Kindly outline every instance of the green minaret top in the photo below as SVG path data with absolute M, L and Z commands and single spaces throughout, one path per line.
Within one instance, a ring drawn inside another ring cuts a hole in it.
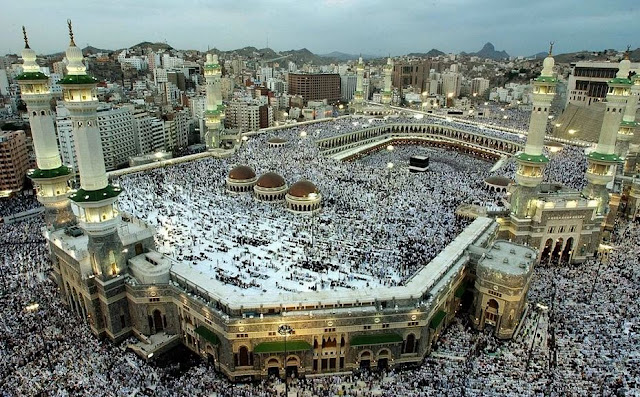
M 29 80 L 47 80 L 50 78 L 40 71 L 40 68 L 36 62 L 36 55 L 35 51 L 30 48 L 27 35 L 26 30 L 24 26 L 22 26 L 23 37 L 25 42 L 25 47 L 22 52 L 23 64 L 23 71 L 20 75 L 16 76 L 16 80 L 20 81 Z
M 68 74 L 58 82 L 62 85 L 69 84 L 79 85 L 77 84 L 96 84 L 98 80 L 86 73 L 86 67 L 83 62 L 83 55 L 81 50 L 76 45 L 74 41 L 74 37 L 71 20 L 67 20 L 69 30 L 70 42 L 68 49 L 66 51 L 66 57 L 68 61 L 67 68 Z

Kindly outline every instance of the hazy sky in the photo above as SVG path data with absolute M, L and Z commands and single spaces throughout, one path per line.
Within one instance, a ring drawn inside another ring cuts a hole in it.
M 39 53 L 62 52 L 68 44 L 66 19 L 73 19 L 76 42 L 81 48 L 89 44 L 98 48 L 114 49 L 127 47 L 142 41 L 165 41 L 175 48 L 206 50 L 208 46 L 228 50 L 246 46 L 265 47 L 268 39 L 269 46 L 276 50 L 307 48 L 319 54 L 335 51 L 353 53 L 398 55 L 413 52 L 425 52 L 434 47 L 446 52 L 478 51 L 486 41 L 492 42 L 498 50 L 505 50 L 511 55 L 528 55 L 547 50 L 549 40 L 556 40 L 556 52 L 570 52 L 585 49 L 640 47 L 640 0 L 435 0 L 175 0 L 90 0 L 78 1 L 10 0 L 0 5 L 0 54 L 19 52 L 23 46 L 21 26 L 27 26 L 31 47 Z

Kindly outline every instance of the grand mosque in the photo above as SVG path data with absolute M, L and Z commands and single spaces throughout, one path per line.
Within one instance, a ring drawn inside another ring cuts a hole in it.
M 625 106 L 635 106 L 628 60 L 621 61 L 618 76 L 609 83 L 608 106 L 597 147 L 588 157 L 587 186 L 582 192 L 542 183 L 543 170 L 548 161 L 544 151 L 550 103 L 555 94 L 554 60 L 550 50 L 540 76 L 535 79 L 530 127 L 525 143 L 421 120 L 373 125 L 312 139 L 321 156 L 342 161 L 356 161 L 362 156 L 395 145 L 427 145 L 491 159 L 516 156 L 516 183 L 499 189 L 509 189 L 510 211 L 497 216 L 477 215 L 427 263 L 420 263 L 415 272 L 398 284 L 371 283 L 345 277 L 345 288 L 315 289 L 289 287 L 275 291 L 260 273 L 245 294 L 224 281 L 224 269 L 198 264 L 198 258 L 180 259 L 162 252 L 150 223 L 120 209 L 117 202 L 124 190 L 112 182 L 105 169 L 97 120 L 97 81 L 88 74 L 69 22 L 70 42 L 66 52 L 68 74 L 60 81 L 65 105 L 71 113 L 78 168 L 72 171 L 61 163 L 50 106 L 49 78 L 39 71 L 35 53 L 27 44 L 23 52 L 23 72 L 18 78 L 32 130 L 38 168 L 29 173 L 46 212 L 46 237 L 62 301 L 84 318 L 95 336 L 117 342 L 137 336 L 136 352 L 148 358 L 181 343 L 233 380 L 290 374 L 305 375 L 418 364 L 429 354 L 438 335 L 462 307 L 466 306 L 471 322 L 479 331 L 487 328 L 499 338 L 511 338 L 527 308 L 526 297 L 534 266 L 543 258 L 562 255 L 574 262 L 582 261 L 598 249 L 609 208 L 608 186 L 624 153 L 616 153 L 616 141 Z M 245 163 L 229 169 L 221 190 L 212 192 L 212 205 L 216 205 L 216 194 L 254 202 L 310 222 L 332 205 L 317 182 L 303 177 L 287 181 L 277 169 L 261 173 Z M 207 55 L 205 70 L 207 100 L 205 118 L 207 144 L 213 152 L 233 142 L 238 153 L 244 150 L 239 131 L 224 131 L 224 108 L 220 96 L 220 66 L 215 56 Z M 398 113 L 390 105 L 392 63 L 389 59 L 379 115 Z M 364 117 L 376 113 L 367 109 L 362 97 L 362 64 L 360 60 L 353 108 Z M 293 144 L 282 138 L 273 138 L 264 144 L 279 149 Z M 287 266 L 285 257 L 269 257 L 270 267 Z M 80 187 L 72 190 L 69 182 L 75 172 L 79 173 Z M 267 261 L 265 250 L 252 254 L 255 261 Z M 274 251 L 283 241 L 259 242 Z M 260 226 L 266 217 L 246 220 Z M 195 216 L 199 223 L 207 217 L 204 212 Z M 333 269 L 347 269 L 337 262 Z

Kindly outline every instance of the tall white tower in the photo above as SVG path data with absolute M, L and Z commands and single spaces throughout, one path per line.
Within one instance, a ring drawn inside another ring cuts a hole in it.
M 51 92 L 50 94 L 49 78 L 41 72 L 36 62 L 36 53 L 29 46 L 25 28 L 23 27 L 25 47 L 22 53 L 23 63 L 23 73 L 15 77 L 21 89 L 21 96 L 27 106 L 32 134 L 37 166 L 38 168 L 29 172 L 28 176 L 35 184 L 37 191 L 37 199 L 45 206 L 45 221 L 48 227 L 54 230 L 75 224 L 75 217 L 72 213 L 68 197 L 70 189 L 68 181 L 73 177 L 72 171 L 62 164 L 56 139 L 56 133 L 50 108 Z
M 638 97 L 640 94 L 640 76 L 635 75 L 633 81 L 622 119 L 618 130 L 616 148 L 616 154 L 624 160 L 628 154 L 629 148 L 629 144 L 633 137 L 638 124 L 635 120 L 637 106 L 638 104 Z M 629 59 L 629 48 L 628 48 L 624 58 Z
M 353 98 L 352 105 L 355 113 L 362 113 L 363 109 L 364 101 L 364 74 L 365 66 L 361 55 L 356 66 L 356 78 L 357 76 L 356 85 L 356 89 L 354 93 Z
M 531 217 L 535 210 L 535 197 L 538 187 L 542 181 L 544 168 L 549 159 L 543 153 L 544 141 L 550 106 L 556 91 L 557 78 L 553 75 L 554 60 L 552 56 L 553 42 L 548 55 L 543 62 L 543 69 L 540 76 L 533 81 L 533 106 L 530 118 L 529 130 L 524 151 L 516 156 L 518 165 L 515 177 L 517 183 L 517 187 L 511 199 L 512 213 L 519 218 Z
M 221 132 L 224 127 L 225 110 L 222 102 L 220 82 L 221 76 L 221 67 L 218 61 L 218 56 L 215 54 L 207 54 L 204 66 L 204 72 L 206 83 L 206 103 L 204 115 L 207 131 L 205 135 L 205 139 L 207 147 L 212 148 L 218 148 L 221 144 Z
M 70 44 L 66 52 L 68 75 L 58 82 L 63 88 L 63 96 L 66 108 L 70 111 L 81 188 L 69 196 L 75 204 L 74 209 L 80 226 L 88 236 L 88 250 L 94 275 L 99 279 L 105 281 L 119 275 L 124 268 L 125 264 L 122 252 L 122 245 L 117 230 L 122 221 L 116 206 L 117 197 L 122 190 L 109 184 L 106 171 L 100 135 L 97 122 L 97 110 L 98 102 L 96 89 L 97 81 L 94 77 L 87 75 L 81 50 L 75 45 L 70 21 L 68 21 L 70 37 Z
M 390 107 L 391 105 L 393 93 L 392 92 L 392 82 L 393 64 L 393 60 L 389 57 L 386 64 L 383 68 L 384 76 L 384 88 L 383 88 L 381 101 L 386 107 Z
M 614 177 L 616 166 L 621 160 L 616 153 L 616 142 L 627 100 L 630 96 L 632 83 L 628 78 L 630 70 L 630 60 L 626 58 L 620 62 L 617 76 L 608 82 L 608 91 L 605 101 L 605 111 L 598 143 L 595 150 L 588 155 L 588 167 L 586 173 L 587 185 L 583 191 L 585 197 L 597 201 L 596 212 L 600 215 L 606 215 L 608 206 L 609 196 L 606 185 L 612 181 Z

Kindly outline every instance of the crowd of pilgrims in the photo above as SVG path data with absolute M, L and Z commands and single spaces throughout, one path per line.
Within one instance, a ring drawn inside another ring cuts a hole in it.
M 26 195 L 19 194 L 13 196 L 9 198 L 0 198 L 0 218 L 18 213 L 24 212 L 39 207 L 40 205 L 35 196 L 30 194 Z
M 453 215 L 457 206 L 464 203 L 488 206 L 500 205 L 503 197 L 484 189 L 483 180 L 490 175 L 501 175 L 514 179 L 515 162 L 512 158 L 490 173 L 490 162 L 451 150 L 399 145 L 394 151 L 382 150 L 352 162 L 342 162 L 319 155 L 314 139 L 360 128 L 370 120 L 348 118 L 278 131 L 277 136 L 288 141 L 284 147 L 270 147 L 266 141 L 276 134 L 252 136 L 233 157 L 226 159 L 207 159 L 120 177 L 117 181 L 124 191 L 119 200 L 120 208 L 158 228 L 156 238 L 159 251 L 214 275 L 217 280 L 240 289 L 258 293 L 277 289 L 289 291 L 402 285 L 419 269 L 426 264 L 469 223 Z M 281 174 L 289 185 L 303 179 L 313 181 L 322 196 L 322 210 L 312 217 L 287 212 L 284 203 L 259 203 L 249 194 L 227 193 L 225 187 L 227 173 L 236 165 L 250 165 L 258 175 L 271 171 Z M 546 179 L 578 188 L 584 183 L 585 159 L 581 149 L 568 146 L 559 154 L 549 154 L 552 160 L 546 170 Z M 427 155 L 432 163 L 426 173 L 408 173 L 409 157 L 420 154 Z M 482 127 L 466 125 L 464 129 L 509 139 L 522 140 L 518 135 Z M 426 122 L 414 117 L 374 119 L 371 124 L 390 122 Z M 456 121 L 436 120 L 435 122 L 462 128 Z
M 120 209 L 157 226 L 157 243 L 159 251 L 215 274 L 218 280 L 245 289 L 319 290 L 329 288 L 355 288 L 359 286 L 401 285 L 458 235 L 468 222 L 455 217 L 454 211 L 462 203 L 492 205 L 501 198 L 483 188 L 483 181 L 489 174 L 491 163 L 450 150 L 399 145 L 394 151 L 383 150 L 353 162 L 342 162 L 320 156 L 313 141 L 299 136 L 300 131 L 294 128 L 278 134 L 289 141 L 287 146 L 276 148 L 267 146 L 268 136 L 252 137 L 237 155 L 228 159 L 208 159 L 121 177 L 118 181 L 124 191 L 119 200 Z M 322 195 L 322 211 L 312 217 L 288 212 L 283 203 L 260 203 L 250 195 L 225 192 L 225 178 L 235 165 L 250 165 L 258 175 L 270 171 L 280 173 L 289 185 L 303 178 L 312 181 Z M 408 172 L 409 156 L 425 153 L 430 159 L 430 171 L 413 175 Z M 388 163 L 394 163 L 393 169 L 387 168 Z
M 358 372 L 351 375 L 290 380 L 291 390 L 302 396 L 333 396 L 528 395 L 632 395 L 640 393 L 639 348 L 638 285 L 640 281 L 640 224 L 618 221 L 610 243 L 614 248 L 605 260 L 593 259 L 581 265 L 537 266 L 531 285 L 528 308 L 517 336 L 512 341 L 498 341 L 487 332 L 473 332 L 462 315 L 438 337 L 433 355 L 414 368 L 384 372 Z M 247 196 L 232 196 L 224 193 L 224 178 L 231 167 L 241 163 L 253 166 L 257 172 L 278 171 L 290 184 L 305 177 L 315 182 L 323 196 L 324 209 L 313 221 L 321 226 L 314 237 L 319 248 L 308 245 L 302 250 L 311 257 L 330 247 L 330 236 L 339 231 L 331 217 L 367 210 L 377 200 L 385 204 L 393 200 L 397 206 L 374 206 L 376 213 L 369 212 L 381 225 L 373 230 L 377 239 L 393 235 L 387 224 L 398 227 L 398 219 L 411 231 L 411 219 L 426 215 L 410 205 L 416 186 L 409 178 L 424 178 L 420 186 L 445 200 L 482 203 L 499 199 L 481 190 L 482 177 L 492 174 L 481 160 L 435 149 L 398 147 L 344 165 L 319 157 L 310 141 L 298 139 L 300 130 L 293 129 L 285 135 L 301 150 L 267 149 L 262 138 L 253 139 L 236 156 L 226 160 L 208 160 L 157 170 L 144 175 L 124 177 L 119 182 L 133 193 L 122 201 L 136 203 L 136 192 L 143 209 L 125 208 L 159 226 L 158 244 L 168 248 L 169 231 L 182 230 L 176 224 L 176 213 L 205 228 L 201 218 L 221 216 L 215 208 L 223 203 L 226 211 L 242 219 L 226 228 L 213 229 L 218 222 L 211 222 L 209 232 L 230 235 L 239 225 L 251 229 L 242 236 L 255 238 L 262 222 L 249 220 L 253 211 L 270 220 L 270 237 L 291 230 L 292 244 L 311 237 L 298 218 L 273 205 L 257 203 Z M 140 359 L 125 348 L 132 340 L 116 345 L 93 337 L 85 320 L 73 314 L 49 276 L 52 267 L 42 236 L 42 216 L 14 224 L 0 224 L 0 396 L 64 395 L 127 396 L 260 396 L 285 395 L 282 380 L 272 379 L 253 384 L 232 384 L 202 361 L 181 372 Z M 560 154 L 552 155 L 545 178 L 579 188 L 584 182 L 582 174 L 584 163 L 582 150 L 566 146 Z M 423 175 L 405 175 L 402 171 L 410 154 L 427 151 L 434 169 Z M 171 254 L 200 260 L 206 250 L 195 250 L 198 239 L 213 241 L 206 234 L 183 237 L 186 247 Z M 13 198 L 0 201 L 0 213 L 8 215 L 35 207 L 35 201 Z M 366 257 L 357 258 L 348 272 L 359 270 L 367 282 L 380 282 L 380 274 L 366 275 Z M 255 266 L 269 261 L 254 254 L 243 254 Z M 496 172 L 508 175 L 515 168 L 509 160 Z M 480 179 L 456 185 L 456 180 L 472 174 Z M 338 190 L 330 187 L 334 181 L 322 176 L 324 171 L 337 180 Z M 25 309 L 34 302 L 40 304 L 36 312 Z M 306 169 L 294 166 L 301 161 L 310 164 Z M 174 208 L 164 207 L 165 200 L 172 200 Z M 392 170 L 385 169 L 387 162 L 396 162 Z M 447 216 L 440 210 L 430 209 L 439 216 Z M 366 198 L 351 196 L 366 191 Z M 383 192 L 392 187 L 389 199 Z M 457 187 L 453 195 L 447 184 Z M 200 194 L 196 207 L 189 207 Z M 413 253 L 405 246 L 403 255 Z M 402 282 L 400 277 L 386 284 Z M 272 265 L 278 259 L 274 250 Z M 237 245 L 247 241 L 236 239 Z
M 290 390 L 300 396 L 429 396 L 434 395 L 457 396 L 518 396 L 529 395 L 610 396 L 637 395 L 640 391 L 640 315 L 636 309 L 640 297 L 637 286 L 640 282 L 640 223 L 618 221 L 611 237 L 612 252 L 603 258 L 595 258 L 578 265 L 540 265 L 535 268 L 528 297 L 528 307 L 514 340 L 504 341 L 495 340 L 488 327 L 484 332 L 472 331 L 465 315 L 459 314 L 448 328 L 441 331 L 431 355 L 416 367 L 380 372 L 356 372 L 350 375 L 300 379 L 290 379 Z M 284 396 L 284 381 L 272 378 L 254 383 L 233 384 L 216 372 L 216 367 L 194 358 L 178 371 L 175 366 L 141 360 L 126 348 L 132 339 L 117 345 L 95 338 L 85 321 L 73 313 L 48 275 L 52 268 L 46 247 L 41 238 L 42 216 L 19 223 L 0 226 L 1 275 L 0 316 L 0 396 L 73 396 L 78 395 L 111 396 Z M 36 302 L 40 307 L 33 312 L 26 309 Z

